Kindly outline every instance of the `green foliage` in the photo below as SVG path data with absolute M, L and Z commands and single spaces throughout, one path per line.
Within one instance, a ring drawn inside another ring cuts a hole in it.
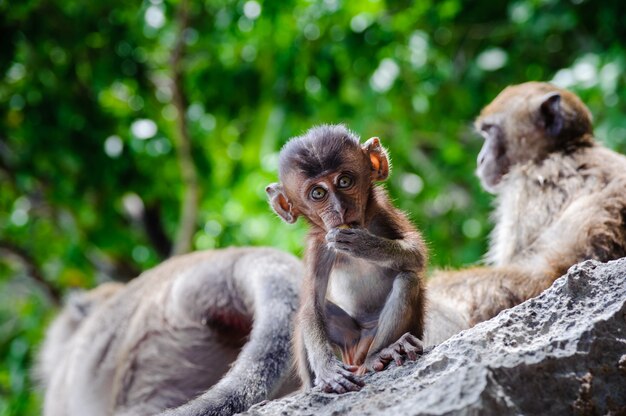
M 179 69 L 192 156 L 201 189 L 200 207 L 193 244 L 196 249 L 241 245 L 270 245 L 301 254 L 305 225 L 287 226 L 272 214 L 265 201 L 264 187 L 276 179 L 277 152 L 285 141 L 315 124 L 343 122 L 365 138 L 376 134 L 389 149 L 394 167 L 388 187 L 397 204 L 409 213 L 429 241 L 433 267 L 458 266 L 479 261 L 487 246 L 489 198 L 473 177 L 474 161 L 481 143 L 471 127 L 471 120 L 505 85 L 531 80 L 551 80 L 580 94 L 595 115 L 597 136 L 611 147 L 626 152 L 626 76 L 626 7 L 624 1 L 538 0 L 462 2 L 458 0 L 407 2 L 318 0 L 274 2 L 207 0 L 190 3 Z M 182 196 L 186 189 L 177 155 L 180 122 L 171 84 L 172 56 L 181 29 L 177 16 L 185 0 L 79 2 L 64 0 L 0 1 L 0 253 L 0 415 L 38 414 L 39 399 L 28 373 L 42 329 L 55 308 L 42 288 L 63 293 L 74 287 L 90 287 L 107 278 L 126 279 L 162 260 L 178 229 Z M 144 223 L 137 219 L 144 208 Z

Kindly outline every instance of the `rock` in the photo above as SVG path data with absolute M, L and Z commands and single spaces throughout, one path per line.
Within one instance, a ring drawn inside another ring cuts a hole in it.
M 246 415 L 339 415 L 343 414 L 366 415 L 509 415 L 518 414 L 565 415 L 626 414 L 626 257 L 606 264 L 589 261 L 574 266 L 541 295 L 457 335 L 437 346 L 418 360 L 400 367 L 392 366 L 385 371 L 367 377 L 365 386 L 360 392 L 337 395 L 326 394 L 319 391 L 298 394 L 251 408 Z

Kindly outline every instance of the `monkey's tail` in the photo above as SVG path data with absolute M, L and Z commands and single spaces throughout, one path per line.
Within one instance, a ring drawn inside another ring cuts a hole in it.
M 290 375 L 292 356 L 291 341 L 293 333 L 293 318 L 298 304 L 298 282 L 301 272 L 301 265 L 296 259 L 289 255 L 271 250 L 260 253 L 251 253 L 238 259 L 233 269 L 234 285 L 234 297 L 241 297 L 242 304 L 251 305 L 250 312 L 254 321 L 249 340 L 245 345 L 230 370 L 217 384 L 194 400 L 178 408 L 167 411 L 162 415 L 209 416 L 224 416 L 244 411 L 254 404 L 270 398 Z

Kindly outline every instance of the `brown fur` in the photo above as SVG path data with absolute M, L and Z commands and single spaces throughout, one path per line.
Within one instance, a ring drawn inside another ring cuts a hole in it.
M 501 311 L 537 295 L 547 288 L 572 265 L 586 259 L 605 261 L 626 256 L 626 158 L 594 142 L 590 112 L 574 94 L 545 83 L 532 82 L 506 88 L 493 102 L 485 107 L 476 121 L 476 127 L 486 138 L 479 160 L 478 174 L 486 188 L 496 194 L 495 209 L 492 215 L 495 226 L 492 232 L 485 267 L 435 273 L 428 288 L 439 299 L 449 298 L 454 306 L 468 321 L 469 325 L 491 318 Z
M 382 370 L 391 359 L 401 363 L 404 358 L 414 359 L 421 348 L 424 324 L 424 289 L 421 281 L 426 262 L 426 249 L 421 237 L 402 212 L 391 204 L 384 189 L 374 186 L 372 182 L 386 179 L 389 172 L 388 158 L 376 137 L 361 145 L 354 135 L 342 126 L 321 126 L 310 130 L 303 136 L 292 140 L 281 150 L 280 167 L 281 184 L 272 184 L 267 189 L 273 209 L 287 222 L 294 222 L 301 214 L 312 224 L 307 240 L 306 270 L 301 296 L 301 306 L 296 321 L 295 348 L 300 374 L 306 386 L 319 385 L 326 391 L 340 393 L 361 388 L 362 383 L 351 371 L 361 374 L 370 370 Z M 341 352 L 343 364 L 335 359 L 334 350 Z M 350 186 L 341 187 L 341 179 L 349 180 Z M 314 190 L 323 196 L 316 200 Z

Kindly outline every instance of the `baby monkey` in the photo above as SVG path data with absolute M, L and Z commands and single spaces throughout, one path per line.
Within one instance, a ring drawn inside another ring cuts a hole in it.
M 305 260 L 306 270 L 295 328 L 295 350 L 299 373 L 306 387 L 319 386 L 325 391 L 339 393 L 358 390 L 364 385 L 358 376 L 372 370 L 380 372 L 392 359 L 400 366 L 406 358 L 414 361 L 422 351 L 425 293 L 422 279 L 427 259 L 427 250 L 420 234 L 403 213 L 392 205 L 385 190 L 373 182 L 386 180 L 390 170 L 387 154 L 376 136 L 361 145 L 357 136 L 342 125 L 324 125 L 311 129 L 302 136 L 291 139 L 281 150 L 279 164 L 280 183 L 271 184 L 266 189 L 272 207 L 283 220 L 293 224 L 300 215 L 310 222 Z M 342 363 L 336 359 L 335 352 L 341 352 Z

